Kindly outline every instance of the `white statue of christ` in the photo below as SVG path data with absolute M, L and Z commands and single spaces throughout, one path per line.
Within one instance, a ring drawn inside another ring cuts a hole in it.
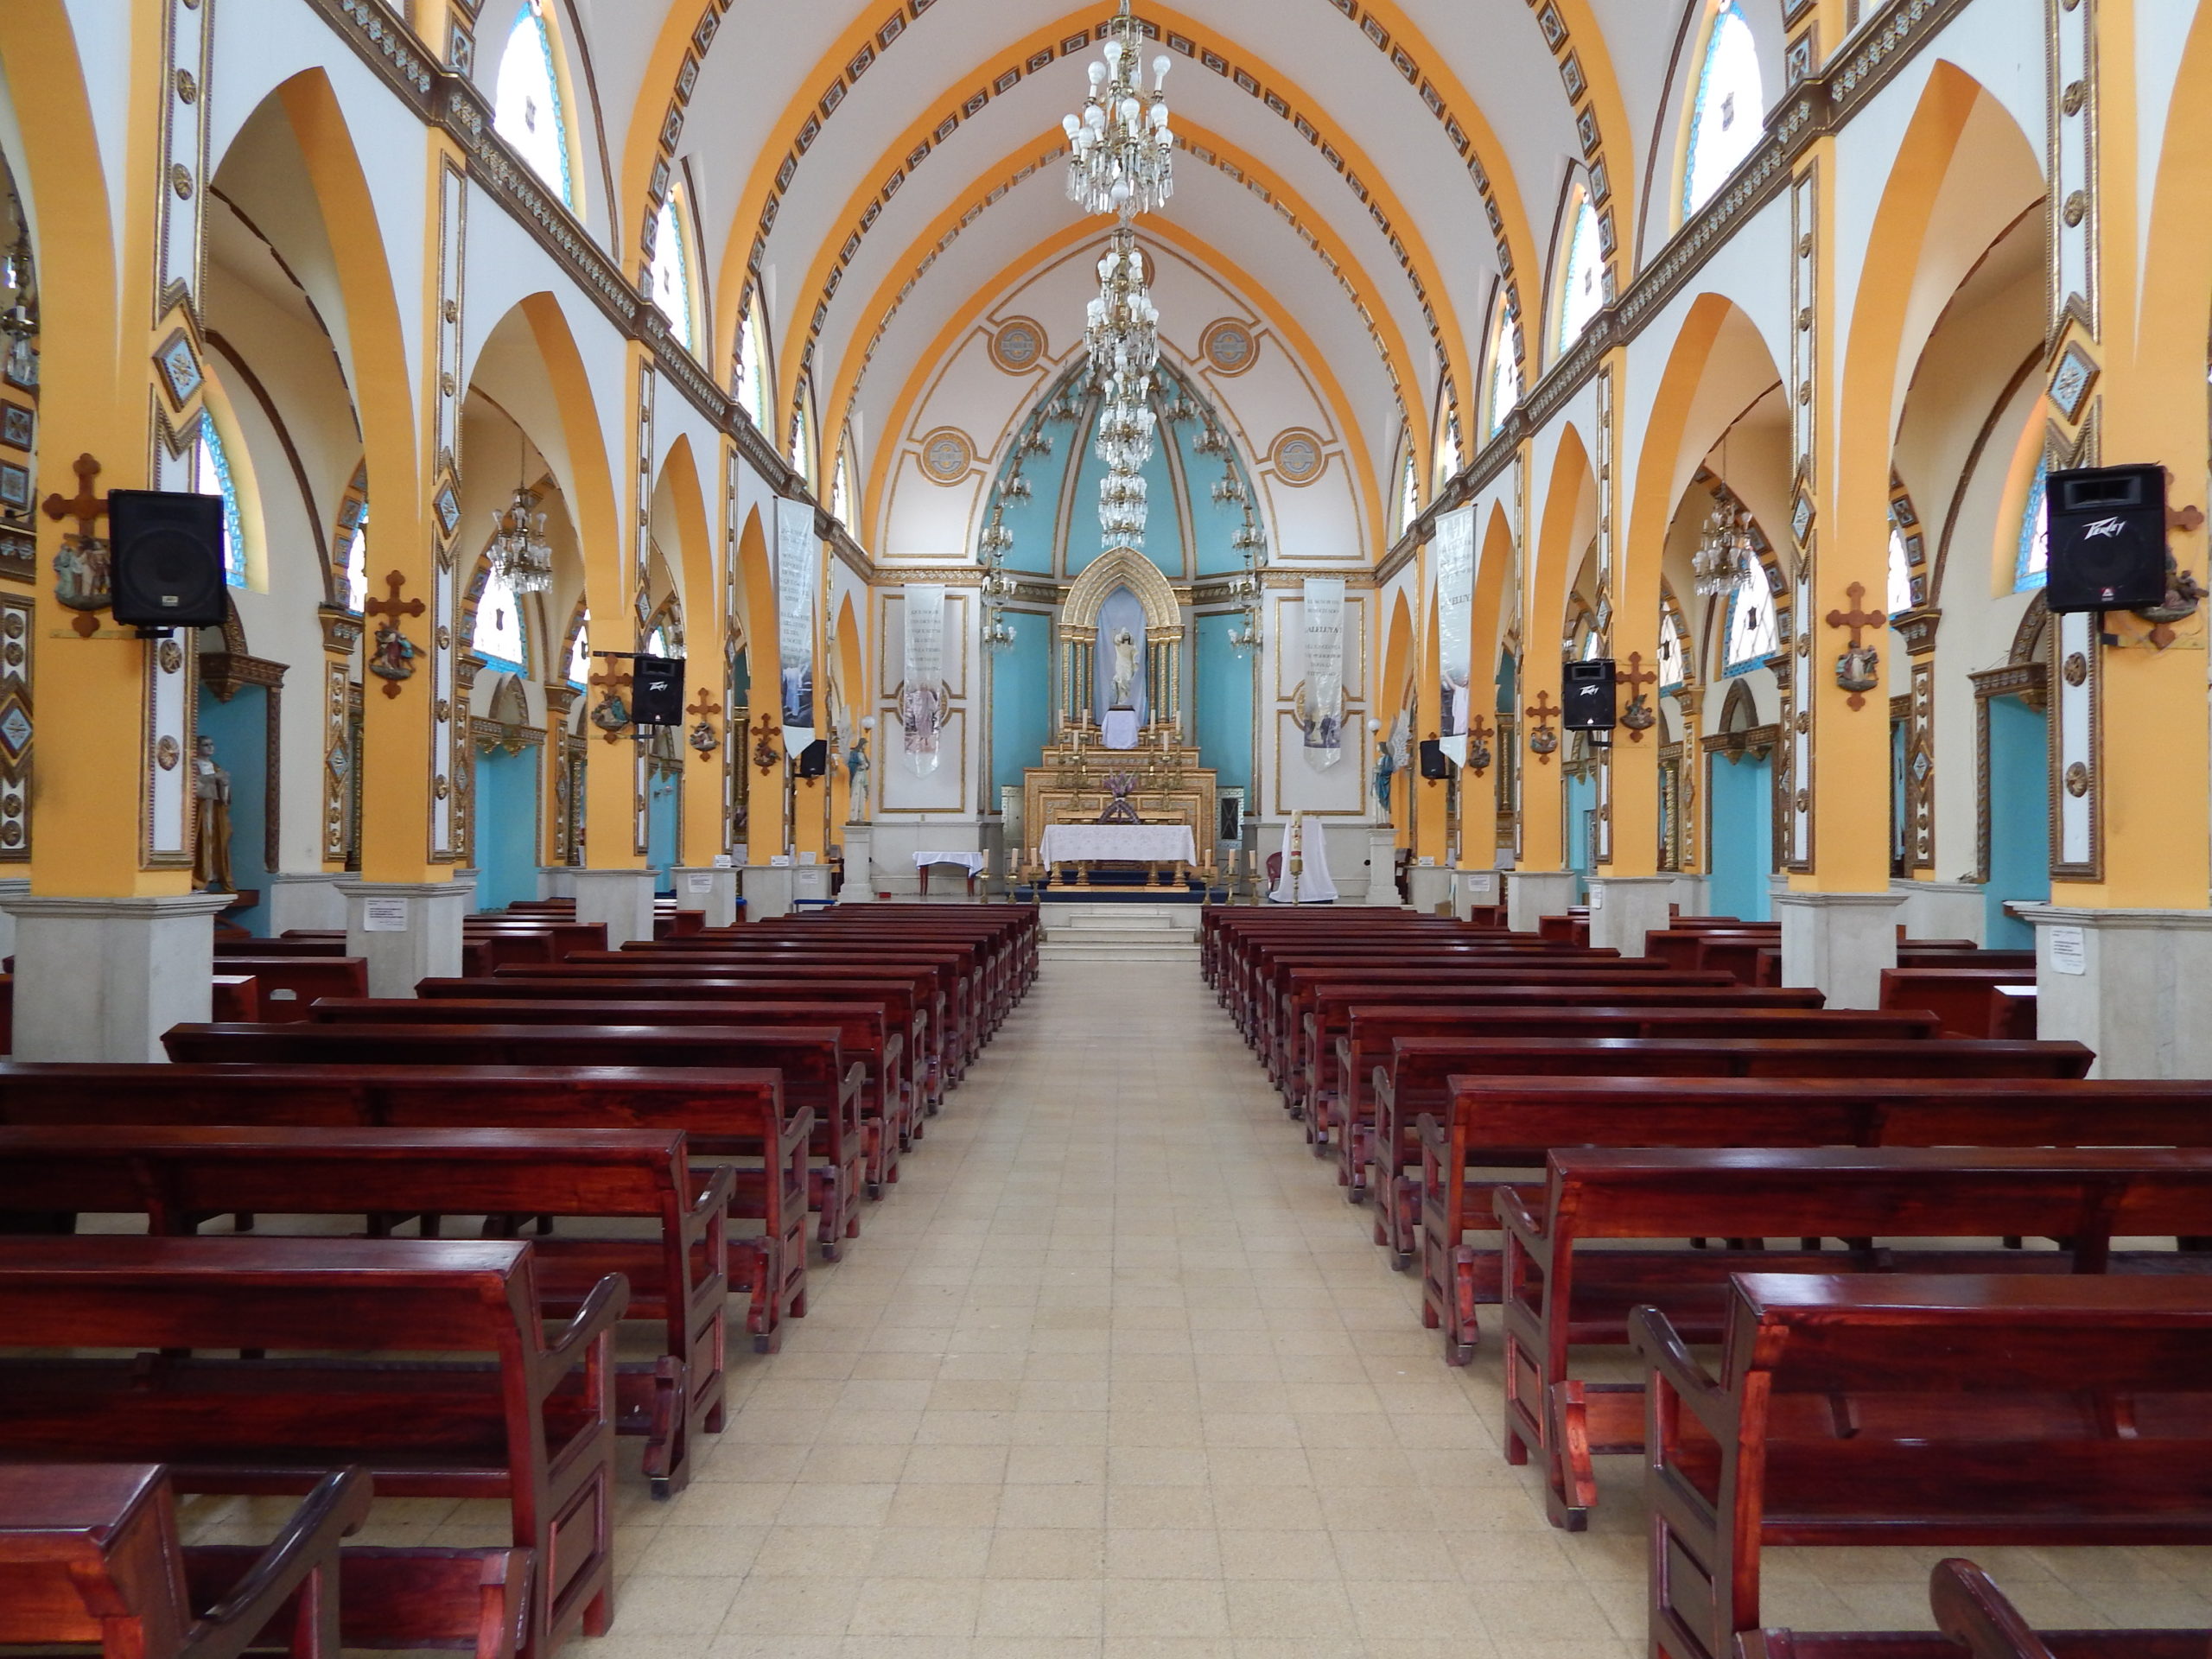
M 1133 696 L 1138 683 L 1140 670 L 1140 649 L 1130 631 L 1125 627 L 1116 631 L 1113 641 L 1115 655 L 1112 682 L 1113 704 L 1115 708 L 1134 708 Z

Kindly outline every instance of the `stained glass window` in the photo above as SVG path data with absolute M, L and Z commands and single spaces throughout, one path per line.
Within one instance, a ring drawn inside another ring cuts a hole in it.
M 1555 351 L 1563 353 L 1577 341 L 1605 302 L 1603 261 L 1597 217 L 1585 190 L 1576 188 L 1570 232 L 1562 268 L 1562 286 L 1559 303 L 1559 327 L 1555 342 Z
M 2047 461 L 2039 461 L 2032 480 L 2018 533 L 2014 584 L 2014 592 L 2029 591 L 2044 587 L 2046 579 L 2048 535 L 2046 502 L 2049 467 Z
M 811 487 L 817 481 L 817 476 L 811 438 L 811 426 L 807 408 L 808 389 L 802 385 L 798 403 L 794 410 L 791 429 L 790 462 Z
M 512 145 L 544 183 L 557 191 L 564 205 L 575 206 L 570 167 L 566 116 L 560 96 L 552 38 L 543 13 L 543 0 L 524 0 L 512 29 L 499 63 L 493 97 L 495 130 Z
M 831 503 L 831 515 L 849 529 L 852 522 L 849 451 L 841 448 L 838 454 L 834 474 Z
M 1736 675 L 1758 666 L 1777 649 L 1778 637 L 1777 621 L 1770 585 L 1763 567 L 1758 567 L 1731 593 L 1727 611 L 1724 656 L 1725 674 Z
M 357 613 L 361 613 L 366 595 L 366 538 L 369 519 L 369 504 L 365 499 L 359 505 L 359 514 L 348 550 L 345 575 L 347 608 Z
M 692 279 L 690 275 L 686 220 L 678 190 L 673 188 L 658 212 L 651 278 L 653 301 L 666 319 L 676 339 L 688 351 L 696 352 Z
M 223 502 L 223 544 L 226 580 L 228 586 L 241 588 L 247 586 L 246 544 L 238 499 L 228 456 L 210 416 L 203 412 L 192 454 L 192 491 L 201 494 L 219 494 Z
M 527 671 L 527 634 L 518 600 L 507 579 L 495 569 L 487 575 L 479 597 L 470 647 L 493 667 L 522 674 Z
M 741 345 L 734 392 L 740 405 L 758 426 L 765 426 L 767 410 L 772 406 L 772 382 L 760 301 L 757 295 L 747 308 L 741 323 Z
M 1396 529 L 1401 535 L 1418 518 L 1421 509 L 1418 471 L 1409 433 L 1404 436 L 1405 454 Z
M 589 615 L 587 609 L 579 620 L 570 652 L 567 677 L 570 683 L 581 688 L 588 683 L 591 662 L 588 643 Z
M 1693 106 L 1683 175 L 1682 212 L 1685 217 L 1698 211 L 1760 140 L 1764 113 L 1763 86 L 1754 38 L 1738 0 L 1719 0 L 1712 13 Z

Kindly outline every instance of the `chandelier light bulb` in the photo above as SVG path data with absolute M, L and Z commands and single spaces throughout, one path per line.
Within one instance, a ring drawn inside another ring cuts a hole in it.
M 1163 54 L 1154 58 L 1152 65 L 1155 79 L 1154 90 L 1156 97 L 1164 92 L 1164 84 L 1173 66 L 1169 56 Z
M 1091 85 L 1095 89 L 1106 81 L 1110 72 L 1107 61 L 1094 60 L 1089 67 L 1089 77 Z M 1109 57 L 1118 56 L 1118 47 L 1109 46 Z

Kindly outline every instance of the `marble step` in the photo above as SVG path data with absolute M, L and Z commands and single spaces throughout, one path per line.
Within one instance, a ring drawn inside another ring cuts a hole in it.
M 1039 945 L 1039 962 L 1075 963 L 1115 962 L 1179 963 L 1195 965 L 1198 955 L 1196 943 L 1178 943 L 1151 937 L 1107 938 L 1087 938 L 1076 941 L 1047 939 Z

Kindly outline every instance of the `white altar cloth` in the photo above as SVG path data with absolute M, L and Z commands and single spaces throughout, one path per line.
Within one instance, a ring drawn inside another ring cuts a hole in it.
M 982 854 L 961 851 L 925 851 L 915 852 L 914 861 L 918 868 L 938 865 L 952 865 L 963 868 L 970 877 L 981 874 L 988 866 L 988 856 Z
M 1186 824 L 1055 824 L 1046 828 L 1039 849 L 1040 861 L 1048 867 L 1065 862 L 1099 861 L 1194 864 L 1198 861 L 1194 834 Z
M 1317 903 L 1334 901 L 1339 895 L 1328 868 L 1325 834 L 1320 822 L 1306 821 L 1303 838 L 1302 871 L 1294 878 L 1292 872 L 1293 823 L 1286 823 L 1281 849 L 1281 866 L 1278 884 L 1269 895 L 1272 901 L 1281 903 Z
M 1137 748 L 1141 730 L 1138 715 L 1135 710 L 1116 709 L 1107 711 L 1101 718 L 1101 733 L 1103 747 L 1109 750 L 1121 752 Z

